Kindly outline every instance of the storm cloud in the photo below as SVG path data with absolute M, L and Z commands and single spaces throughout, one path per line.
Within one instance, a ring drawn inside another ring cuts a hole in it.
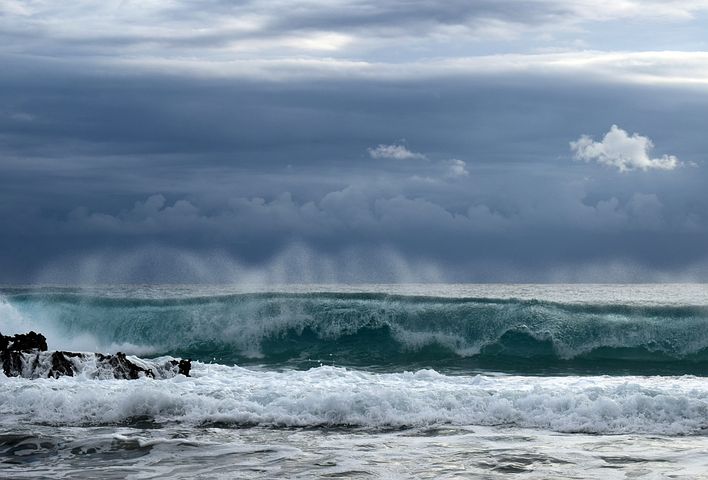
M 708 146 L 702 126 L 708 107 L 708 38 L 700 27 L 708 2 L 548 2 L 253 2 L 161 3 L 105 2 L 91 8 L 82 2 L 3 2 L 0 18 L 0 281 L 235 281 L 243 278 L 296 281 L 298 271 L 309 281 L 494 281 L 708 279 L 708 202 L 704 159 Z M 628 23 L 621 36 L 615 22 Z M 679 24 L 685 35 L 671 35 Z

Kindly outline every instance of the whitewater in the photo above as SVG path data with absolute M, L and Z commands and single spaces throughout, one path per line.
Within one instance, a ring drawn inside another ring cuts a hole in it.
M 0 288 L 0 332 L 6 335 L 34 330 L 46 334 L 50 349 L 111 353 L 121 350 L 137 361 L 163 362 L 176 357 L 193 359 L 192 375 L 124 380 L 97 377 L 89 364 L 75 377 L 25 379 L 0 375 L 0 471 L 7 478 L 503 478 L 708 478 L 708 286 L 699 284 L 646 285 L 367 285 L 247 286 L 135 285 L 78 287 L 56 286 L 8 286 Z

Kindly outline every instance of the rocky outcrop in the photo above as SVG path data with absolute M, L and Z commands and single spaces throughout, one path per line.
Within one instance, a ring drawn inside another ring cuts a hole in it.
M 47 351 L 46 337 L 31 330 L 28 334 L 17 334 L 13 336 L 5 336 L 0 333 L 0 361 L 2 364 L 3 371 L 6 376 L 16 376 L 21 375 L 24 369 L 24 357 L 22 352 L 37 351 Z
M 0 352 L 11 351 L 27 351 L 36 349 L 40 351 L 45 351 L 48 349 L 46 339 L 43 335 L 30 330 L 30 332 L 26 334 L 17 334 L 13 336 L 4 336 L 0 333 Z
M 114 355 L 107 355 L 99 353 L 82 353 L 62 351 L 48 351 L 45 337 L 40 333 L 31 332 L 12 336 L 0 336 L 0 360 L 4 374 L 8 376 L 19 376 L 27 378 L 57 378 L 63 376 L 84 375 L 91 378 L 135 379 L 143 377 L 158 378 L 169 378 L 179 374 L 189 376 L 192 361 L 170 359 L 161 361 L 145 360 L 119 352 Z

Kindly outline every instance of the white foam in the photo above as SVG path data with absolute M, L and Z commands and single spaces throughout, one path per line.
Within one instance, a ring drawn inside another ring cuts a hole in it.
M 115 423 L 137 416 L 148 416 L 160 422 L 180 422 L 184 423 L 221 422 L 275 426 L 323 426 L 351 425 L 369 427 L 437 425 L 504 425 L 568 432 L 618 433 L 696 434 L 708 429 L 708 386 L 704 379 L 692 377 L 537 377 L 444 376 L 428 369 L 412 373 L 376 374 L 333 367 L 323 367 L 306 371 L 273 372 L 195 363 L 192 378 L 178 377 L 165 380 L 142 379 L 130 381 L 71 378 L 29 380 L 0 376 L 0 422 L 36 422 L 62 425 Z

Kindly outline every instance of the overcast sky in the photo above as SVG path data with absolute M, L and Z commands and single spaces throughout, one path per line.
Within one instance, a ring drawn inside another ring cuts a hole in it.
M 708 280 L 708 0 L 550 0 L 204 1 L 4 1 L 0 2 L 0 282 L 463 281 L 641 281 Z

